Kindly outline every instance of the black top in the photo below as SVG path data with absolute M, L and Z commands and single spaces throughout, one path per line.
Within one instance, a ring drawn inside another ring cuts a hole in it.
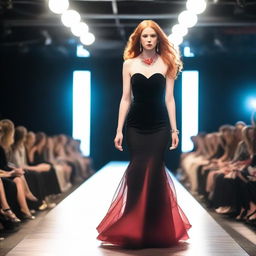
M 8 168 L 8 160 L 4 149 L 0 146 L 0 169 L 7 171 L 11 171 L 12 170 L 9 166 Z
M 168 114 L 165 102 L 165 92 L 166 80 L 162 73 L 155 73 L 148 78 L 140 73 L 135 73 L 131 78 L 131 83 L 133 95 L 134 96 L 129 112 L 128 112 L 126 125 L 140 129 L 146 130 L 157 129 L 164 126 L 169 126 L 169 121 Z

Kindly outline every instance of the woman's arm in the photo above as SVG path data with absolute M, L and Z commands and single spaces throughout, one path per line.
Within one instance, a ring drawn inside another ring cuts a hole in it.
M 126 117 L 128 111 L 131 103 L 131 95 L 130 76 L 130 71 L 129 73 L 130 65 L 131 60 L 128 60 L 124 62 L 123 67 L 123 91 L 119 109 L 118 124 L 116 134 L 114 141 L 115 146 L 118 150 L 123 151 L 122 145 L 123 135 L 122 133 L 124 124 Z
M 167 109 L 171 127 L 172 130 L 175 131 L 177 130 L 176 119 L 176 109 L 174 95 L 173 93 L 174 89 L 174 79 L 170 78 L 167 75 L 166 82 L 166 87 L 165 102 Z M 172 132 L 172 148 L 176 148 L 178 145 L 179 140 L 178 139 L 178 133 L 176 132 Z M 171 131 L 170 132 L 171 134 Z
M 12 177 L 15 173 L 15 171 L 14 170 L 10 171 L 7 171 L 0 169 L 0 178 L 7 178 Z
M 168 112 L 170 122 L 172 130 L 177 130 L 176 119 L 176 109 L 174 96 L 173 92 L 174 88 L 174 79 L 167 77 L 166 80 L 166 88 L 165 101 Z
M 131 102 L 131 94 L 130 77 L 129 68 L 131 60 L 126 60 L 123 64 L 123 69 L 122 73 L 123 77 L 123 90 L 122 97 L 120 102 L 118 119 L 118 123 L 117 132 L 122 132 L 123 128 L 127 113 L 129 109 Z
M 34 155 L 36 148 L 37 147 L 33 147 L 31 148 L 27 151 L 27 155 L 29 163 L 33 163 L 34 161 Z

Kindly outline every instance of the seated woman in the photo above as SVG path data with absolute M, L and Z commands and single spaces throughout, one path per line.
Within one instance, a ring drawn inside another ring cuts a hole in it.
M 33 194 L 38 200 L 33 200 L 34 199 L 32 195 L 30 195 L 31 199 L 37 203 L 35 203 L 31 204 L 32 208 L 42 210 L 46 209 L 47 207 L 44 200 L 45 198 L 45 184 L 44 179 L 40 172 L 30 171 L 32 170 L 28 170 L 24 167 L 28 167 L 27 162 L 26 150 L 25 149 L 24 143 L 26 139 L 27 134 L 27 130 L 24 126 L 19 126 L 15 128 L 14 141 L 12 148 L 10 159 L 10 161 L 16 166 L 14 167 L 19 167 L 24 168 L 22 169 L 26 171 L 24 175 L 29 186 Z
M 14 124 L 9 120 L 5 119 L 0 121 L 0 168 L 2 172 L 2 175 L 6 175 L 7 179 L 11 179 L 16 184 L 17 190 L 17 197 L 20 208 L 21 216 L 24 219 L 36 219 L 31 213 L 26 200 L 29 199 L 34 199 L 34 197 L 29 189 L 24 176 L 24 171 L 20 168 L 13 168 L 7 165 L 8 163 L 11 151 L 11 146 L 14 140 Z M 7 174 L 7 172 L 11 172 L 11 174 Z M 10 175 L 10 177 L 7 176 Z M 32 194 L 32 198 L 31 197 Z
M 256 127 L 249 126 L 247 129 L 243 130 L 245 138 L 246 143 L 250 157 L 245 166 L 235 171 L 235 175 L 233 175 L 237 181 L 236 185 L 237 197 L 238 202 L 239 200 L 241 210 L 239 215 L 235 218 L 239 220 L 244 220 L 252 224 L 256 224 Z
M 253 149 L 253 143 L 254 139 L 252 134 L 253 128 L 248 126 L 243 128 L 242 133 L 242 140 L 239 144 L 237 150 L 240 154 L 235 154 L 235 158 L 227 167 L 222 169 L 223 173 L 217 177 L 215 187 L 213 193 L 212 200 L 217 212 L 220 213 L 231 214 L 238 217 L 235 219 L 241 219 L 246 216 L 251 214 L 256 208 L 254 201 L 256 200 L 256 198 L 252 199 L 248 193 L 248 186 L 249 184 L 246 177 L 248 175 L 247 171 L 249 166 L 252 164 L 252 160 L 255 153 Z
M 209 195 L 209 193 L 206 188 L 208 175 L 212 172 L 218 170 L 218 163 L 221 158 L 224 154 L 224 147 L 222 137 L 220 133 L 219 132 L 215 132 L 210 134 L 211 136 L 208 137 L 208 140 L 205 140 L 205 148 L 209 148 L 207 150 L 208 154 L 207 155 L 208 164 L 202 165 L 200 169 L 198 170 L 197 174 L 198 188 L 198 192 L 201 196 L 203 198 L 209 203 L 208 199 Z
M 205 134 L 200 133 L 196 136 L 193 137 L 192 140 L 193 141 L 195 150 L 191 152 L 184 154 L 182 154 L 181 159 L 181 167 L 184 172 L 183 175 L 183 179 L 187 180 L 188 187 L 193 194 L 197 194 L 198 189 L 197 176 L 197 172 L 200 168 L 200 167 L 208 164 L 209 163 L 208 158 L 207 151 L 206 153 L 203 143 L 204 145 Z
M 43 155 L 44 161 L 49 162 L 54 166 L 60 187 L 61 191 L 64 192 L 71 188 L 72 184 L 71 183 L 71 179 L 72 169 L 70 165 L 69 165 L 64 161 L 56 159 L 54 155 L 54 142 L 53 138 L 48 136 L 47 138 L 46 136 L 46 142 L 43 151 Z
M 65 148 L 66 155 L 72 159 L 77 161 L 79 163 L 81 172 L 80 175 L 83 179 L 87 179 L 89 177 L 94 173 L 92 169 L 92 159 L 88 157 L 83 156 L 81 151 L 80 148 L 80 141 L 78 140 L 74 140 L 73 138 L 69 137 L 67 137 L 67 140 Z
M 221 134 L 221 138 L 223 145 L 224 150 L 224 154 L 218 159 L 212 159 L 212 164 L 213 162 L 214 166 L 212 170 L 211 169 L 207 177 L 206 186 L 206 190 L 209 195 L 210 200 L 211 199 L 215 184 L 216 179 L 218 175 L 222 174 L 227 166 L 228 166 L 234 155 L 234 153 L 239 142 L 235 135 L 235 127 L 230 125 L 222 125 L 219 130 Z
M 49 162 L 44 160 L 44 148 L 46 141 L 46 135 L 42 132 L 35 134 L 32 132 L 27 133 L 27 138 L 25 142 L 25 147 L 27 155 L 27 165 L 24 166 L 25 169 L 33 171 L 40 172 L 44 178 L 45 182 L 45 189 L 47 198 L 46 199 L 48 207 L 51 208 L 55 206 L 55 203 L 51 202 L 50 196 L 60 194 L 61 192 L 60 186 L 57 177 L 56 170 L 53 164 Z
M 20 223 L 21 221 L 15 214 L 11 209 L 8 202 L 7 201 L 6 197 L 5 190 L 2 180 L 2 177 L 6 177 L 7 179 L 8 175 L 10 178 L 13 174 L 12 172 L 8 172 L 8 174 L 2 174 L 1 170 L 0 172 L 0 216 L 2 217 L 8 221 L 8 220 L 14 223 Z M 0 221 L 1 223 L 1 218 Z

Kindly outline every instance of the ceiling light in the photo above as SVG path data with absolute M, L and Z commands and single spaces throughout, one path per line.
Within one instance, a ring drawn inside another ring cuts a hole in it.
M 80 14 L 77 11 L 73 10 L 68 10 L 66 11 L 62 14 L 61 19 L 64 25 L 68 27 L 71 27 L 80 22 L 81 18 Z
M 90 45 L 95 41 L 95 37 L 92 33 L 88 32 L 90 33 L 83 34 L 80 38 L 80 41 L 85 45 Z
M 67 10 L 69 6 L 69 1 L 67 0 L 49 0 L 48 5 L 51 11 L 57 14 L 60 14 Z

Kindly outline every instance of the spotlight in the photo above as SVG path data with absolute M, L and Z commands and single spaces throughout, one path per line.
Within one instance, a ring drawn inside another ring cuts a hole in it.
M 186 11 L 181 12 L 178 17 L 178 20 L 180 24 L 188 28 L 192 27 L 196 24 L 198 19 L 197 16 L 197 15 L 190 11 L 186 10 Z
M 91 33 L 85 33 L 87 34 L 83 34 L 80 38 L 81 43 L 85 45 L 91 45 L 95 40 L 95 36 Z
M 67 0 L 49 0 L 48 5 L 51 11 L 57 14 L 60 14 L 67 10 L 69 6 L 69 1 Z
M 78 22 L 80 23 L 75 23 L 71 28 L 71 30 L 74 35 L 79 37 L 83 34 L 84 34 L 88 33 L 89 29 L 89 28 L 87 24 L 83 22 Z
M 172 29 L 172 33 L 174 34 L 178 34 L 183 37 L 184 36 L 188 33 L 188 31 L 187 27 L 183 26 L 185 25 L 179 24 L 177 24 L 173 26 Z
M 169 41 L 175 45 L 176 46 L 180 45 L 183 41 L 183 37 L 179 36 L 181 35 L 175 34 L 170 34 L 168 37 Z
M 74 26 L 75 24 L 80 22 L 81 17 L 79 13 L 77 11 L 73 10 L 68 10 L 64 12 L 63 11 L 61 18 L 62 21 L 65 26 L 70 27 Z
M 192 52 L 190 47 L 189 46 L 185 46 L 183 50 L 183 53 L 185 57 L 194 57 L 195 56 L 193 52 Z
M 203 0 L 188 0 L 186 4 L 187 10 L 188 10 L 196 14 L 200 14 L 205 11 L 206 7 L 206 2 Z
M 81 57 L 86 58 L 90 57 L 90 53 L 86 48 L 85 49 L 83 45 L 79 44 L 78 46 L 77 44 L 77 52 L 76 50 L 77 57 Z
M 252 97 L 250 98 L 248 98 L 248 104 L 249 108 L 253 110 L 254 111 L 256 111 L 256 98 Z

